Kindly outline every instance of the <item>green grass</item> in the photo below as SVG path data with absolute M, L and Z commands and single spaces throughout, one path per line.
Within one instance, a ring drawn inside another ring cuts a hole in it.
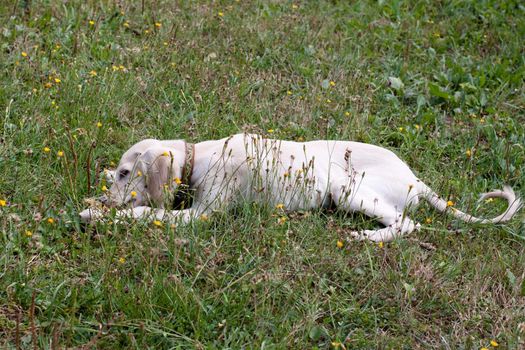
M 77 212 L 86 206 L 82 199 L 101 192 L 100 170 L 110 167 L 131 144 L 147 137 L 201 141 L 248 130 L 287 139 L 348 139 L 373 143 L 396 151 L 426 183 L 461 208 L 491 217 L 505 208 L 501 202 L 475 204 L 479 193 L 508 184 L 525 197 L 525 62 L 524 58 L 525 8 L 520 1 L 322 1 L 300 2 L 278 1 L 82 1 L 22 0 L 12 4 L 0 3 L 0 200 L 7 201 L 0 214 L 0 348 L 56 348 L 84 346 L 94 348 L 329 348 L 341 341 L 346 349 L 477 349 L 496 339 L 502 349 L 516 349 L 525 347 L 525 231 L 523 213 L 506 225 L 482 226 L 459 223 L 423 204 L 414 216 L 425 225 L 420 232 L 380 247 L 369 242 L 347 242 L 350 229 L 370 225 L 368 218 L 328 212 L 290 214 L 285 224 L 278 224 L 279 210 L 248 204 L 192 225 L 158 229 L 147 223 L 132 225 L 101 224 L 86 228 L 79 226 Z M 345 241 L 342 250 L 335 245 L 338 239 Z

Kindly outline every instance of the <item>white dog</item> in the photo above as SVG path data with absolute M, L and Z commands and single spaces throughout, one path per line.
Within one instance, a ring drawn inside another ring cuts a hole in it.
M 457 218 L 468 222 L 495 223 L 509 220 L 521 208 L 521 203 L 510 187 L 484 194 L 481 199 L 499 197 L 508 200 L 508 207 L 502 215 L 492 219 L 480 219 L 455 209 L 415 176 L 406 164 L 390 151 L 374 145 L 345 141 L 315 141 L 302 143 L 269 139 L 250 134 L 238 134 L 225 139 L 201 142 L 193 145 L 182 140 L 164 141 L 149 139 L 135 144 L 124 154 L 116 170 L 108 174 L 114 181 L 104 201 L 110 206 L 120 207 L 128 204 L 128 209 L 117 210 L 117 218 L 150 218 L 167 222 L 181 221 L 186 222 L 210 213 L 236 201 L 257 201 L 291 210 L 305 210 L 324 207 L 334 204 L 341 210 L 352 212 L 361 212 L 380 221 L 386 227 L 375 230 L 366 230 L 352 233 L 354 237 L 376 241 L 389 241 L 398 236 L 409 233 L 420 226 L 407 216 L 407 208 L 417 205 L 419 199 L 423 198 L 440 211 L 447 211 Z M 191 207 L 180 210 L 165 210 L 165 204 L 172 194 L 188 189 L 194 198 Z M 102 211 L 95 209 L 86 209 L 80 214 L 83 221 L 99 220 L 103 215 Z

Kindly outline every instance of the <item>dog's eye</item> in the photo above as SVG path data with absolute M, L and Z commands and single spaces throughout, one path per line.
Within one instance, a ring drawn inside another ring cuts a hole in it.
M 130 171 L 126 169 L 124 169 L 119 172 L 119 177 L 122 178 L 123 178 L 129 175 Z

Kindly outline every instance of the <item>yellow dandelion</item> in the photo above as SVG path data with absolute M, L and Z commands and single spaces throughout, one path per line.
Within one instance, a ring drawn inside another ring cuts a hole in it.
M 432 219 L 429 217 L 428 216 L 425 220 L 425 223 L 429 224 L 432 223 Z
M 155 22 L 155 27 L 160 28 L 162 25 L 160 22 Z
M 60 151 L 57 152 L 57 156 L 59 157 L 63 157 L 64 156 L 64 152 L 60 150 Z
M 421 126 L 417 124 L 414 125 L 414 126 L 416 130 L 420 130 Z
M 105 192 L 108 190 L 107 185 L 106 187 L 105 185 L 101 187 L 101 189 L 104 193 Z
M 26 229 L 25 234 L 27 237 L 32 237 L 33 233 L 31 231 L 27 230 Z
M 438 32 L 434 32 L 433 35 L 434 37 L 439 38 L 441 37 L 441 34 Z
M 350 116 L 350 112 L 346 111 L 345 114 L 345 116 L 349 117 Z
M 119 67 L 118 67 L 121 71 L 125 71 L 126 69 L 124 65 L 119 65 Z
M 448 201 L 447 202 L 447 207 L 450 207 L 454 205 L 454 202 L 450 200 Z
M 54 224 L 55 222 L 55 220 L 54 219 L 50 217 L 50 218 L 47 219 L 47 222 L 50 224 Z
M 154 225 L 158 227 L 161 227 L 162 226 L 162 222 L 158 220 L 154 220 L 153 222 L 153 226 Z
M 126 261 L 127 260 L 123 257 L 120 257 L 118 260 L 118 261 L 120 264 L 124 264 Z
M 382 249 L 384 247 L 384 243 L 385 242 L 381 241 L 378 243 L 378 247 Z
M 48 153 L 52 150 L 48 147 L 44 147 L 43 150 L 45 153 Z
M 4 199 L 0 199 L 0 207 L 5 207 L 7 205 L 7 201 Z
M 224 15 L 224 13 L 220 11 L 219 10 L 218 15 L 219 17 L 223 17 Z
M 97 72 L 95 70 L 91 70 L 89 73 L 92 77 L 97 76 Z
M 282 203 L 280 203 L 276 205 L 276 209 L 284 209 L 284 204 Z
M 489 198 L 485 200 L 486 203 L 490 203 L 494 201 L 494 199 L 493 198 Z
M 61 84 L 61 79 L 57 78 L 54 78 L 55 83 L 59 84 L 60 82 Z
M 149 34 L 150 32 L 151 31 L 147 29 L 143 32 L 146 34 Z
M 100 128 L 104 125 L 100 122 L 97 122 L 96 126 L 98 127 L 96 128 Z
M 114 161 L 110 161 L 110 165 L 111 167 L 115 167 L 116 165 Z
M 141 177 L 142 176 L 142 172 L 140 171 L 141 170 L 137 171 L 136 175 L 138 176 L 136 177 Z
M 115 65 L 112 65 L 112 70 L 114 71 L 118 71 L 119 69 L 119 67 Z
M 165 157 L 169 156 L 169 153 L 166 151 L 162 153 L 162 156 L 166 156 Z
M 95 25 L 95 21 L 93 20 L 89 20 L 89 25 L 94 26 Z
M 493 340 L 490 341 L 491 346 L 496 347 L 500 346 L 499 345 L 497 341 Z
M 287 95 L 292 95 L 292 91 L 288 90 L 287 93 Z
M 292 4 L 292 9 L 298 9 L 298 5 L 294 4 Z
M 26 57 L 29 55 L 24 51 L 21 52 L 22 57 Z
M 334 342 L 331 342 L 332 347 L 336 348 L 337 349 L 341 347 L 342 345 L 342 343 L 336 341 L 332 341 Z
M 279 222 L 277 223 L 281 225 L 284 224 L 287 220 L 288 219 L 284 216 L 283 216 L 279 218 L 277 222 Z
M 129 27 L 129 22 L 125 21 L 127 22 L 124 22 L 123 26 L 127 28 Z
M 130 194 L 132 198 L 135 198 L 137 196 L 137 192 L 135 191 L 131 191 Z
M 208 221 L 209 218 L 208 217 L 206 214 L 201 214 L 200 216 L 200 220 L 203 221 Z
M 343 248 L 344 244 L 343 241 L 339 240 L 336 242 L 337 249 L 338 248 L 340 249 Z
M 483 348 L 480 348 L 480 350 L 489 350 L 489 349 L 485 347 L 481 347 Z
M 168 42 L 163 42 L 164 47 L 165 46 L 168 46 Z
M 326 99 L 326 103 L 331 103 L 332 101 L 330 99 Z
M 332 85 L 332 87 L 336 85 L 337 84 L 333 81 L 330 81 L 329 83 L 331 87 Z
M 268 129 L 267 132 L 270 133 L 274 133 L 274 129 Z
M 471 157 L 472 153 L 470 149 L 467 149 L 465 152 L 465 153 L 467 157 Z
M 44 85 L 45 88 L 51 88 L 52 87 L 52 83 L 50 82 L 46 82 Z
M 401 132 L 403 132 L 404 128 L 403 127 L 399 127 L 398 130 Z

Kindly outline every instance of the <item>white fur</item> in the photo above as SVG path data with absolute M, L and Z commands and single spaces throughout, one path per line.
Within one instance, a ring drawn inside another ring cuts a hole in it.
M 106 199 L 107 204 L 114 206 L 127 205 L 131 208 L 117 211 L 117 217 L 154 218 L 168 222 L 182 221 L 186 222 L 240 200 L 264 202 L 272 206 L 283 204 L 286 210 L 304 210 L 325 207 L 333 203 L 341 210 L 352 212 L 361 212 L 380 221 L 386 227 L 375 230 L 368 230 L 352 233 L 355 238 L 377 241 L 389 241 L 398 236 L 409 233 L 420 226 L 408 217 L 407 208 L 416 206 L 422 197 L 440 211 L 447 211 L 456 217 L 468 222 L 500 222 L 509 220 L 521 206 L 521 202 L 507 185 L 502 191 L 495 191 L 485 194 L 482 198 L 502 197 L 508 201 L 509 205 L 505 213 L 493 219 L 479 219 L 455 209 L 447 207 L 447 203 L 416 177 L 406 164 L 390 151 L 374 145 L 347 141 L 314 141 L 302 143 L 269 139 L 250 134 L 238 134 L 228 138 L 195 144 L 195 158 L 191 182 L 194 198 L 192 207 L 182 210 L 163 210 L 167 196 L 177 190 L 176 178 L 181 179 L 185 158 L 185 146 L 182 140 L 169 141 L 145 140 L 134 145 L 124 154 L 116 171 L 107 173 L 108 180 L 113 182 Z M 86 209 L 80 214 L 84 222 L 102 218 L 102 213 L 92 209 Z M 131 197 L 132 190 L 137 194 Z

